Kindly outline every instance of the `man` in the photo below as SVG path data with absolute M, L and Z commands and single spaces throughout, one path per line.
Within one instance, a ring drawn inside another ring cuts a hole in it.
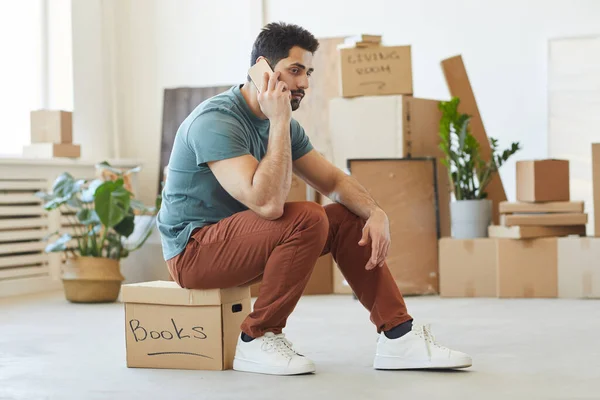
M 436 343 L 428 328 L 414 325 L 385 261 L 390 245 L 389 221 L 385 213 L 358 182 L 335 167 L 315 151 L 303 129 L 290 115 L 300 106 L 313 71 L 312 58 L 319 44 L 312 34 L 295 25 L 271 23 L 261 31 L 253 46 L 251 65 L 264 57 L 275 71 L 270 77 L 265 73 L 259 92 L 253 82 L 248 81 L 202 103 L 189 115 L 178 130 L 172 151 L 158 224 L 162 239 L 164 255 L 173 278 L 182 287 L 194 289 L 224 288 L 249 285 L 262 280 L 258 297 L 253 310 L 242 324 L 234 362 L 234 370 L 279 375 L 313 373 L 316 367 L 309 359 L 297 353 L 282 332 L 305 287 L 318 257 L 330 252 L 359 300 L 371 312 L 371 319 L 380 334 L 374 364 L 376 369 L 458 368 L 471 366 L 471 357 L 445 348 Z M 336 203 L 325 207 L 313 202 L 286 203 L 293 172 Z

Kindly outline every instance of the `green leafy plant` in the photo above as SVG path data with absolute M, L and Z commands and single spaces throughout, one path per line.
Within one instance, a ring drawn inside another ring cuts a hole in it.
M 470 125 L 471 116 L 458 112 L 460 98 L 454 97 L 448 102 L 440 102 L 438 107 L 442 112 L 442 117 L 440 121 L 440 142 L 439 147 L 443 152 L 445 156 L 441 161 L 444 166 L 446 166 L 451 184 L 456 200 L 462 200 L 483 199 L 487 197 L 485 190 L 493 176 L 506 161 L 521 148 L 518 142 L 512 143 L 510 147 L 502 152 L 498 150 L 498 140 L 490 137 L 490 144 L 492 153 L 490 158 L 487 162 L 482 158 L 480 145 L 470 131 Z
M 141 202 L 133 198 L 133 194 L 125 188 L 123 177 L 140 169 L 136 168 L 125 172 L 110 166 L 107 162 L 102 162 L 96 167 L 112 172 L 116 180 L 106 180 L 96 179 L 89 182 L 84 180 L 75 180 L 71 174 L 65 172 L 56 179 L 50 192 L 38 192 L 35 194 L 45 202 L 43 206 L 47 211 L 60 210 L 69 220 L 70 229 L 74 234 L 66 233 L 60 234 L 60 230 L 51 233 L 46 239 L 59 235 L 58 239 L 46 247 L 45 252 L 63 252 L 77 256 L 105 257 L 118 260 L 127 257 L 130 252 L 139 249 L 146 241 L 152 232 L 156 213 L 160 206 L 161 200 L 159 196 L 154 207 L 148 208 Z M 139 214 L 150 214 L 152 218 L 143 228 L 140 238 L 136 243 L 130 243 L 126 240 L 134 232 L 136 211 Z

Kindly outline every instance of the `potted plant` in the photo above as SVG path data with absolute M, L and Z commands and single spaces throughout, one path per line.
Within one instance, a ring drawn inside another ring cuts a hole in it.
M 470 131 L 470 124 L 471 116 L 457 112 L 460 98 L 454 97 L 448 102 L 439 102 L 439 108 L 443 114 L 440 123 L 440 142 L 439 147 L 443 152 L 445 156 L 441 161 L 447 169 L 452 191 L 455 199 L 450 205 L 452 232 L 454 238 L 469 238 L 486 237 L 488 227 L 491 223 L 492 211 L 492 201 L 487 199 L 486 188 L 493 176 L 508 159 L 520 149 L 520 144 L 515 142 L 506 150 L 498 152 L 498 140 L 490 137 L 490 144 L 492 152 L 490 159 L 486 161 L 482 158 L 479 144 Z
M 96 166 L 102 170 L 109 170 L 114 176 L 114 180 L 95 179 L 89 182 L 85 180 L 76 180 L 68 173 L 61 174 L 55 181 L 50 192 L 39 192 L 35 194 L 46 202 L 43 206 L 47 211 L 60 210 L 69 220 L 69 233 L 61 233 L 61 229 L 48 235 L 47 239 L 56 235 L 61 235 L 58 239 L 46 247 L 45 252 L 62 252 L 66 257 L 61 276 L 66 298 L 72 302 L 114 302 L 119 295 L 121 284 L 124 279 L 120 271 L 120 260 L 141 247 L 150 235 L 154 225 L 154 217 L 141 230 L 138 240 L 133 243 L 127 242 L 136 227 L 136 215 L 141 213 L 155 215 L 160 205 L 160 196 L 154 208 L 148 208 L 133 198 L 133 194 L 124 187 L 125 178 L 140 168 L 124 172 L 110 166 L 106 161 Z

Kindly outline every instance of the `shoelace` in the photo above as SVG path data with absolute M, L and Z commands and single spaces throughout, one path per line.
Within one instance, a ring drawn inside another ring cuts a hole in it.
M 431 329 L 430 325 L 417 325 L 412 327 L 412 331 L 416 334 L 421 337 L 427 342 L 432 345 L 440 349 L 445 350 L 449 350 L 449 349 L 437 343 Z
M 272 352 L 277 352 L 283 356 L 291 358 L 298 354 L 293 348 L 293 344 L 285 338 L 285 334 L 280 334 L 276 335 L 270 332 L 265 334 L 261 348 L 263 351 Z

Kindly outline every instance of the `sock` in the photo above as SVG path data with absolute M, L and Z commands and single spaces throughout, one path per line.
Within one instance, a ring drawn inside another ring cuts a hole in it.
M 403 336 L 412 330 L 412 324 L 413 320 L 409 320 L 395 327 L 390 329 L 391 330 L 384 331 L 385 336 L 390 339 L 397 339 Z
M 248 335 L 243 332 L 242 331 L 241 338 L 243 342 L 250 342 L 254 340 L 254 338 Z

